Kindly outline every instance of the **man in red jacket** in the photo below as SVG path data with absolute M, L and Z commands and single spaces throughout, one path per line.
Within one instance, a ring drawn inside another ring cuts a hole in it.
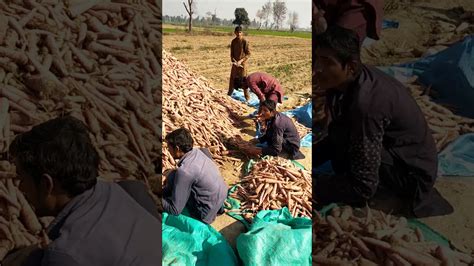
M 367 36 L 372 39 L 379 40 L 380 34 L 382 28 L 383 14 L 383 0 L 313 0 L 313 33 L 316 35 L 323 33 L 327 28 L 333 25 L 337 25 L 356 32 L 359 38 L 359 43 L 361 44 Z
M 262 72 L 255 72 L 242 79 L 242 88 L 245 89 L 250 88 L 252 92 L 256 94 L 261 102 L 265 101 L 267 99 L 273 100 L 276 103 L 281 103 L 284 95 L 284 91 L 282 87 L 276 78 L 266 73 Z

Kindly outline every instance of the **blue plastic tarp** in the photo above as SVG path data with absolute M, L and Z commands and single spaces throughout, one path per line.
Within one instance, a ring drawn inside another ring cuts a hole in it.
M 307 127 L 310 128 L 312 127 L 312 102 L 309 102 L 309 103 L 305 105 L 292 110 L 286 111 L 281 113 L 283 113 L 287 115 L 287 116 L 294 117 L 298 122 Z
M 382 25 L 382 29 L 397 28 L 399 27 L 399 22 L 397 21 L 392 20 L 388 20 L 384 19 Z
M 417 75 L 420 83 L 426 86 L 430 86 L 437 94 L 436 102 L 451 105 L 456 108 L 456 113 L 463 116 L 474 118 L 474 104 L 472 104 L 474 99 L 474 34 L 467 37 L 462 41 L 440 52 L 413 62 L 401 65 L 400 66 L 408 69 L 407 72 L 411 71 L 413 75 Z
M 234 90 L 231 96 L 233 98 L 237 100 L 247 104 L 249 106 L 253 107 L 258 108 L 260 102 L 257 96 L 257 95 L 250 91 L 249 90 L 250 99 L 251 100 L 247 101 L 244 96 L 244 94 L 242 90 Z
M 440 175 L 457 176 L 474 176 L 474 134 L 470 134 L 462 135 L 452 143 L 447 146 L 438 156 L 439 162 L 439 167 L 438 171 Z
M 242 90 L 236 90 L 238 89 L 234 90 L 231 96 L 232 98 L 242 102 L 246 104 L 251 107 L 258 109 L 260 101 L 256 94 L 249 90 L 249 93 L 250 97 L 249 101 L 246 100 L 244 94 Z M 288 98 L 289 97 L 285 96 L 284 95 L 283 100 L 287 100 Z

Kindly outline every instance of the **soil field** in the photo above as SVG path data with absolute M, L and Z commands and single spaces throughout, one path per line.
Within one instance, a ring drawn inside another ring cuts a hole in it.
M 311 40 L 302 38 L 265 36 L 244 36 L 250 43 L 251 56 L 248 61 L 249 73 L 260 71 L 266 72 L 274 76 L 279 80 L 285 91 L 286 96 L 290 98 L 284 102 L 282 108 L 289 109 L 300 105 L 309 99 L 311 91 Z M 233 37 L 229 36 L 196 35 L 178 34 L 166 34 L 163 38 L 164 49 L 170 52 L 181 61 L 186 63 L 192 70 L 210 80 L 214 87 L 221 90 L 224 96 L 228 89 L 231 65 L 230 56 L 230 43 Z

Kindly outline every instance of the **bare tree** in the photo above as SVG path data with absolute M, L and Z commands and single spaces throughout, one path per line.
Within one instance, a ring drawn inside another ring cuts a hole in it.
M 299 21 L 299 17 L 297 12 L 290 12 L 289 15 L 288 23 L 290 27 L 290 31 L 293 32 L 298 26 Z
M 259 9 L 256 14 L 256 16 L 259 20 L 258 27 L 259 30 L 261 28 L 263 19 L 264 19 L 264 12 L 260 9 Z
M 281 27 L 282 23 L 286 17 L 287 10 L 286 3 L 285 4 L 284 0 L 275 0 L 275 1 L 273 4 L 273 19 L 276 25 L 276 29 L 278 30 Z
M 185 2 L 183 2 L 183 4 L 189 16 L 188 27 L 188 31 L 191 32 L 192 30 L 192 17 L 195 12 L 196 7 L 196 3 L 195 0 L 187 0 L 187 6 Z
M 262 7 L 263 18 L 265 19 L 265 28 L 268 28 L 269 20 L 270 16 L 272 13 L 272 5 L 271 0 L 267 1 Z

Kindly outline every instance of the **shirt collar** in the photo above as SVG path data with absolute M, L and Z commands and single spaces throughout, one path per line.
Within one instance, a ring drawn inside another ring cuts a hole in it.
M 69 201 L 63 209 L 59 213 L 47 228 L 48 236 L 52 240 L 58 238 L 60 234 L 60 230 L 70 215 L 72 213 L 78 208 L 82 205 L 82 203 L 86 201 L 91 198 L 94 193 L 95 192 L 99 182 L 102 182 L 97 180 L 97 184 L 92 188 L 78 195 Z

